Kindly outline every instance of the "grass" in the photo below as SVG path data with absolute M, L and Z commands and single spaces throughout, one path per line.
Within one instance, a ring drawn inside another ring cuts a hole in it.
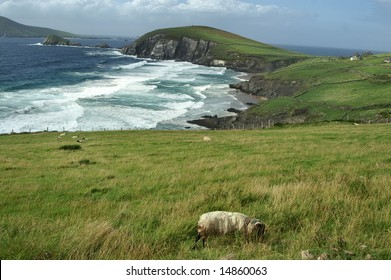
M 263 74 L 266 79 L 272 79 L 294 81 L 302 81 L 302 88 L 293 96 L 273 99 L 263 102 L 248 112 L 262 116 L 272 116 L 279 113 L 286 113 L 293 116 L 295 111 L 307 109 L 309 121 L 330 121 L 341 120 L 360 121 L 364 119 L 379 120 L 391 117 L 391 78 L 390 74 L 391 66 L 382 62 L 389 54 L 371 56 L 359 61 L 351 61 L 347 59 L 327 58 L 315 58 L 300 62 L 267 74 Z
M 60 147 L 59 146 L 59 150 L 78 150 L 82 148 L 80 145 L 64 145 Z
M 325 124 L 252 131 L 121 131 L 84 133 L 89 140 L 81 144 L 82 150 L 59 150 L 60 146 L 73 145 L 72 132 L 57 140 L 57 133 L 24 134 L 0 136 L 0 259 L 220 259 L 229 255 L 239 259 L 300 259 L 300 250 L 308 250 L 316 256 L 326 252 L 331 259 L 391 259 L 391 189 L 391 164 L 390 145 L 391 125 L 368 125 L 362 126 Z M 246 244 L 241 235 L 211 238 L 208 249 L 191 250 L 195 236 L 195 228 L 200 214 L 213 210 L 239 211 L 260 218 L 267 224 L 268 234 L 264 243 Z M 212 142 L 203 142 L 203 135 L 211 136 Z

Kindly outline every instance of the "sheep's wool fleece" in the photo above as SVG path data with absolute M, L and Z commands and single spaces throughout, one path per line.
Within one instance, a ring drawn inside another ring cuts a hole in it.
M 245 220 L 247 216 L 241 213 L 218 211 L 214 211 L 216 212 L 211 212 L 201 215 L 198 225 L 200 229 L 209 235 L 218 234 L 224 234 L 229 233 L 235 231 L 242 231 L 245 226 Z

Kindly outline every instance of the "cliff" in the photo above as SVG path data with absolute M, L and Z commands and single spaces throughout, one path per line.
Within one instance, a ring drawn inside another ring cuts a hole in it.
M 151 58 L 161 60 L 173 60 L 186 61 L 198 64 L 207 65 L 218 65 L 223 62 L 215 60 L 211 52 L 216 43 L 215 42 L 198 39 L 199 40 L 186 37 L 185 36 L 178 39 L 172 39 L 168 38 L 163 34 L 158 34 L 141 40 L 139 40 L 129 46 L 122 49 L 122 53 L 130 55 L 136 55 L 142 58 Z
M 170 59 L 171 60 L 185 61 L 208 66 L 219 66 L 243 72 L 260 72 L 271 71 L 289 65 L 305 58 L 302 54 L 295 53 L 258 42 L 232 33 L 208 27 L 200 26 L 191 26 L 156 30 L 146 34 L 138 39 L 133 44 L 122 49 L 122 54 L 134 55 L 144 58 L 152 58 L 162 60 Z

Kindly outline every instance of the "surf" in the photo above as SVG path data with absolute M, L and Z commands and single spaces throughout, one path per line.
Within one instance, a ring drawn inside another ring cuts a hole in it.
M 13 84 L 18 86 L 0 88 L 0 133 L 52 130 L 63 131 L 121 129 L 183 129 L 188 128 L 199 129 L 200 127 L 188 124 L 187 121 L 198 118 L 206 114 L 230 115 L 225 109 L 232 107 L 243 108 L 245 106 L 229 93 L 228 84 L 237 81 L 240 73 L 222 68 L 195 65 L 187 62 L 159 61 L 122 55 L 117 49 L 47 47 L 37 43 L 30 42 L 18 45 L 42 60 L 42 65 L 35 63 L 25 65 L 26 75 L 9 74 L 14 80 L 4 81 L 4 84 Z M 14 68 L 15 74 L 23 70 Z M 19 55 L 24 53 L 19 51 Z

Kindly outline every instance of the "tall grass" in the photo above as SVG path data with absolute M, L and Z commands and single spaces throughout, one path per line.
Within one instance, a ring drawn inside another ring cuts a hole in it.
M 354 126 L 330 124 L 319 126 L 306 126 L 253 131 L 126 131 L 81 133 L 88 139 L 79 150 L 59 150 L 61 146 L 74 144 L 73 133 L 56 140 L 57 133 L 0 136 L 0 259 L 220 259 L 228 256 L 238 259 L 299 259 L 301 250 L 308 250 L 316 256 L 326 252 L 330 259 L 391 259 L 391 189 L 391 147 L 390 143 L 391 129 L 389 125 Z M 211 238 L 208 249 L 191 250 L 194 241 L 196 224 L 201 213 L 213 210 L 239 211 L 262 219 L 267 225 L 267 237 L 263 243 L 246 243 L 241 235 Z M 203 142 L 203 135 L 211 136 L 212 142 Z

